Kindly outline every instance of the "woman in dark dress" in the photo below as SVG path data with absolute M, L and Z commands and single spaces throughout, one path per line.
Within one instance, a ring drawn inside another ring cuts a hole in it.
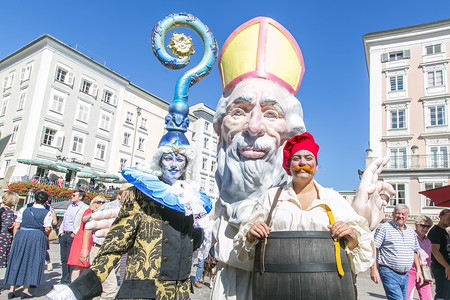
M 32 207 L 24 207 L 19 210 L 14 229 L 15 233 L 4 281 L 4 285 L 10 285 L 8 299 L 15 298 L 15 287 L 23 284 L 23 290 L 21 294 L 21 298 L 32 298 L 28 290 L 30 285 L 42 285 L 44 281 L 45 257 L 48 245 L 47 241 L 47 237 L 52 228 L 52 214 L 50 210 L 45 208 L 44 205 L 49 196 L 45 191 L 40 190 L 35 193 L 35 202 Z
M 7 191 L 3 197 L 3 204 L 4 206 L 0 208 L 0 218 L 1 222 L 0 237 L 0 268 L 6 268 L 13 238 L 13 230 L 15 217 L 14 212 L 14 208 L 18 201 L 19 197 L 17 193 L 11 191 Z

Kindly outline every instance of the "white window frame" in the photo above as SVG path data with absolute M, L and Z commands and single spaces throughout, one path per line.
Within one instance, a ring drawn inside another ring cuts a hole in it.
M 145 137 L 139 136 L 138 139 L 138 144 L 137 149 L 141 151 L 145 151 Z
M 9 97 L 4 97 L 2 103 L 2 105 L 0 111 L 0 117 L 3 116 L 5 116 L 7 112 L 8 102 L 9 104 L 10 97 L 8 96 Z
M 74 81 L 74 74 L 71 70 L 71 69 L 66 66 L 58 65 L 57 65 L 55 73 L 55 81 L 62 83 L 68 86 L 73 87 Z M 60 71 L 65 73 L 63 76 L 63 78 L 61 78 Z
M 141 116 L 140 121 L 140 126 L 139 128 L 143 130 L 147 130 L 147 125 L 148 119 L 145 117 Z
M 20 91 L 19 100 L 18 102 L 17 111 L 23 110 L 26 98 L 27 93 L 27 89 L 25 89 Z
M 13 127 L 12 133 L 10 139 L 10 144 L 15 144 L 17 142 L 17 138 L 20 127 L 20 123 L 15 123 L 14 122 Z
M 440 70 L 430 70 L 426 72 L 427 80 L 427 87 L 440 87 L 444 86 L 444 70 L 442 69 L 438 69 Z M 440 81 L 438 83 L 438 77 L 440 77 Z M 430 75 L 432 75 L 431 77 L 430 79 Z M 440 74 L 439 76 L 437 75 Z M 431 83 L 430 81 L 431 78 Z
M 77 107 L 76 118 L 77 120 L 82 122 L 84 123 L 88 123 L 89 119 L 90 111 L 90 104 L 81 102 L 79 102 Z
M 128 159 L 129 158 L 121 157 L 120 156 L 119 163 L 119 172 L 122 172 L 123 169 L 127 167 Z
M 427 166 L 430 168 L 448 168 L 449 166 L 449 146 L 447 145 L 430 145 L 426 148 L 428 148 L 428 159 Z
M 396 108 L 398 109 L 393 109 L 389 110 L 390 120 L 390 129 L 395 129 L 393 130 L 400 129 L 406 129 L 407 127 L 407 117 L 406 108 Z M 401 117 L 400 115 L 403 114 L 403 116 Z M 403 120 L 401 121 L 402 117 L 403 118 Z M 395 118 L 395 123 L 394 121 Z
M 80 92 L 91 96 L 94 98 L 96 98 L 98 90 L 98 87 L 95 81 L 91 79 L 85 78 L 87 77 L 82 77 L 82 79 L 80 85 Z
M 203 148 L 205 149 L 209 149 L 209 138 L 206 138 L 205 136 L 204 141 Z
M 442 53 L 444 52 L 442 48 L 442 43 L 440 43 L 436 44 L 426 45 L 424 49 L 424 54 L 427 55 L 431 55 L 435 54 Z M 440 51 L 435 51 L 438 50 Z M 432 51 L 429 51 L 430 50 Z
M 49 111 L 51 111 L 59 114 L 63 114 L 65 106 L 67 94 L 54 90 L 53 89 L 50 95 L 49 107 Z M 59 99 L 55 99 L 56 96 Z
M 99 128 L 101 129 L 109 132 L 110 130 L 111 122 L 112 118 L 112 114 L 103 110 L 102 109 L 100 113 L 99 124 Z
M 404 89 L 404 75 L 398 75 L 394 76 L 390 76 L 389 78 L 390 84 L 390 91 L 392 92 L 399 91 L 403 91 Z
M 52 124 L 44 124 L 44 126 L 42 132 L 42 136 L 40 142 L 41 146 L 51 147 L 59 149 L 61 149 L 63 145 L 65 137 L 64 136 L 64 132 L 60 129 L 62 128 L 57 128 Z M 51 143 L 50 144 L 46 143 L 45 144 L 47 133 L 47 129 L 55 132 L 51 139 Z
M 102 93 L 102 97 L 101 101 L 108 104 L 115 106 L 117 105 L 117 99 L 118 97 L 116 92 L 111 89 L 107 88 L 104 88 Z M 109 97 L 106 96 L 110 95 L 109 96 Z
M 49 127 L 44 127 L 43 131 L 42 144 L 48 146 L 54 146 L 56 139 L 57 130 L 53 128 Z M 54 134 L 51 134 L 52 133 Z
M 126 146 L 130 146 L 131 137 L 131 133 L 126 131 L 123 132 L 122 145 Z
M 82 135 L 76 134 L 74 134 L 72 138 L 72 144 L 70 150 L 75 153 L 81 154 L 84 152 L 84 148 L 86 140 L 86 137 Z
M 443 126 L 447 125 L 447 116 L 446 114 L 447 108 L 445 104 L 438 104 L 434 105 L 427 105 L 427 109 L 426 109 L 428 116 L 428 126 L 432 127 L 437 126 Z M 434 111 L 434 118 L 435 122 L 433 125 L 433 120 L 432 116 Z M 442 115 L 439 119 L 439 113 Z M 441 108 L 440 112 L 437 109 Z
M 408 168 L 408 148 L 406 147 L 390 147 L 388 152 L 390 157 L 389 168 L 392 169 L 404 169 Z M 394 156 L 392 155 L 395 150 L 395 154 Z
M 4 77 L 3 91 L 5 91 L 12 88 L 13 83 L 14 79 L 14 72 L 16 71 L 13 71 L 8 74 L 8 75 Z
M 102 161 L 105 161 L 106 155 L 106 150 L 107 144 L 103 142 L 98 141 L 96 144 L 95 154 L 95 158 Z
M 9 167 L 11 162 L 11 159 L 6 159 L 3 161 L 2 168 L 2 169 L 0 173 L 0 178 L 4 178 Z
M 203 157 L 202 160 L 202 170 L 207 170 L 208 160 L 207 158 Z
M 134 115 L 133 112 L 127 110 L 126 115 L 125 122 L 131 124 L 133 124 L 133 119 Z
M 31 76 L 31 73 L 33 65 L 31 64 L 29 64 L 25 67 L 21 68 L 20 77 L 20 82 L 22 83 L 29 80 Z

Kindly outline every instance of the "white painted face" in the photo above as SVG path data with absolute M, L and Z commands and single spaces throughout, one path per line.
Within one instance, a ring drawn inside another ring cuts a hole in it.
M 170 153 L 164 153 L 161 158 L 161 165 L 163 180 L 168 184 L 172 185 L 183 175 L 186 170 L 186 166 L 187 162 L 185 155 L 181 154 L 176 154 L 172 152 Z

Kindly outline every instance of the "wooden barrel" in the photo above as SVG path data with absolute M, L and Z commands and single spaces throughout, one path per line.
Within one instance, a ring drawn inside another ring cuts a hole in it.
M 329 232 L 325 231 L 277 231 L 269 234 L 265 251 L 265 272 L 261 275 L 260 268 L 260 247 L 256 247 L 253 277 L 253 300 L 274 299 L 321 299 L 340 299 L 351 300 L 356 298 L 353 280 L 349 262 L 344 249 L 341 247 L 340 255 L 345 276 L 340 277 L 337 270 L 334 244 Z

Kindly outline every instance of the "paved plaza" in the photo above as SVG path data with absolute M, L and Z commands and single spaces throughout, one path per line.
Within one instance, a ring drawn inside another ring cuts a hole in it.
M 54 269 L 51 272 L 45 271 L 45 284 L 29 291 L 36 297 L 33 299 L 46 299 L 45 295 L 50 291 L 53 285 L 59 283 L 61 276 L 61 270 L 59 250 L 59 244 L 50 244 L 50 254 Z M 357 298 L 361 300 L 372 299 L 386 299 L 382 285 L 373 283 L 370 279 L 369 272 L 358 274 L 357 285 L 359 294 Z M 193 300 L 204 300 L 209 299 L 211 290 L 209 287 L 209 278 L 205 278 L 206 282 L 201 289 L 194 288 L 194 293 L 191 298 Z M 3 282 L 0 286 L 1 290 L 0 296 L 0 300 L 7 299 L 8 287 L 3 286 Z M 0 279 L 3 280 L 5 272 L 5 269 L 0 269 Z M 20 300 L 20 293 L 22 289 L 18 288 L 15 293 Z M 191 275 L 194 275 L 196 268 L 193 268 Z M 414 299 L 419 299 L 416 292 Z

